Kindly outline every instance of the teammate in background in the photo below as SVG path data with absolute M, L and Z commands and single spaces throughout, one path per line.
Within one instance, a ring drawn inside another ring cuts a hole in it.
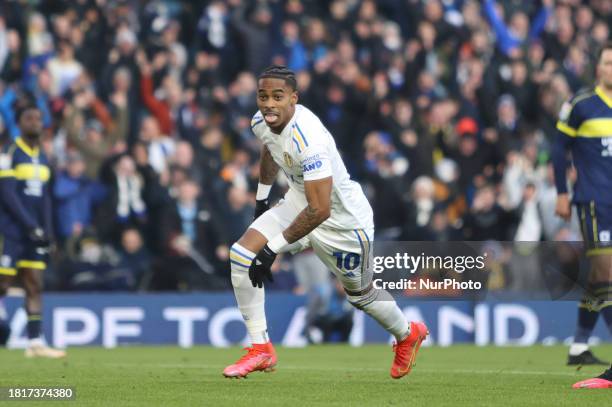
M 567 151 L 571 151 L 572 161 L 577 171 L 577 176 L 572 201 L 576 205 L 581 224 L 582 232 L 591 266 L 588 285 L 585 290 L 585 294 L 579 305 L 578 324 L 572 345 L 569 352 L 568 365 L 587 364 L 608 364 L 596 358 L 589 350 L 587 342 L 596 323 L 599 314 L 602 313 L 608 326 L 612 331 L 612 295 L 611 291 L 612 273 L 612 76 L 612 43 L 608 42 L 600 51 L 597 68 L 598 84 L 592 92 L 580 94 L 561 108 L 557 125 L 559 131 L 553 152 L 556 188 L 558 193 L 556 213 L 567 221 L 571 215 L 571 207 L 566 184 Z
M 0 298 L 0 347 L 6 346 L 7 343 L 10 336 L 10 331 L 11 333 L 10 327 L 8 323 L 8 316 L 5 308 L 3 302 L 2 298 Z
M 4 296 L 19 271 L 26 294 L 25 307 L 28 316 L 27 329 L 29 343 L 24 355 L 28 357 L 40 357 L 57 358 L 65 356 L 65 352 L 47 347 L 41 335 L 42 291 L 42 274 L 45 269 L 50 246 L 50 238 L 52 229 L 51 200 L 49 184 L 51 174 L 47 159 L 40 150 L 40 139 L 42 132 L 42 116 L 40 110 L 33 105 L 24 105 L 17 108 L 16 117 L 22 136 L 3 149 L 0 158 L 0 297 Z
M 252 119 L 251 126 L 254 133 L 262 142 L 259 185 L 257 190 L 255 220 L 239 240 L 231 247 L 231 277 L 238 306 L 243 316 L 252 345 L 245 356 L 223 370 L 225 377 L 244 377 L 254 371 L 272 371 L 277 361 L 274 348 L 268 337 L 264 305 L 264 279 L 272 280 L 271 267 L 278 253 L 290 251 L 294 253 L 312 247 L 316 254 L 336 275 L 343 286 L 352 305 L 368 314 L 398 340 L 394 346 L 395 356 L 391 370 L 391 377 L 400 378 L 410 372 L 420 346 L 429 332 L 422 322 L 408 322 L 390 294 L 385 291 L 374 289 L 371 283 L 372 241 L 374 230 L 372 210 L 359 184 L 351 180 L 337 149 L 333 138 L 318 118 L 307 108 L 298 104 L 295 74 L 283 66 L 268 67 L 259 77 L 257 96 L 258 111 Z M 283 200 L 270 209 L 268 199 L 271 186 L 281 168 L 289 181 L 290 187 Z

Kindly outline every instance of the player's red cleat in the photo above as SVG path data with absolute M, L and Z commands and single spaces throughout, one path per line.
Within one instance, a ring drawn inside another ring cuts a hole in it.
M 586 388 L 591 389 L 603 389 L 612 388 L 612 367 L 609 369 L 604 372 L 604 373 L 597 377 L 577 382 L 572 387 L 575 389 L 582 389 Z
M 395 353 L 395 357 L 390 372 L 393 379 L 398 379 L 410 373 L 411 370 L 414 365 L 418 351 L 422 343 L 426 338 L 429 333 L 427 326 L 421 322 L 411 322 L 410 335 L 401 341 L 393 345 L 393 350 Z
M 572 387 L 575 389 L 580 389 L 584 388 L 597 389 L 612 388 L 612 381 L 604 379 L 596 378 L 592 378 L 575 383 Z
M 277 360 L 276 354 L 271 341 L 266 344 L 254 344 L 249 348 L 244 348 L 247 350 L 247 354 L 243 356 L 235 363 L 226 367 L 223 372 L 223 376 L 230 378 L 236 377 L 237 378 L 246 377 L 250 372 L 259 371 L 270 372 L 274 370 Z

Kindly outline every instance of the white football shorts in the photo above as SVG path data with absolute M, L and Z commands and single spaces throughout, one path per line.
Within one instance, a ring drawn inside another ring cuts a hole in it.
M 372 277 L 371 269 L 373 254 L 373 243 L 374 229 L 364 229 L 341 230 L 319 226 L 306 236 L 286 247 L 283 252 L 297 253 L 311 247 L 322 262 L 335 274 L 347 290 L 356 292 L 365 289 L 370 284 Z M 253 222 L 250 227 L 260 232 L 269 240 L 286 229 L 302 210 L 289 200 L 281 200 L 277 205 L 271 208 Z

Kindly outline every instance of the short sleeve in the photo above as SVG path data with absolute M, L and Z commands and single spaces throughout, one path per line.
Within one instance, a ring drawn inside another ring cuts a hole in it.
M 260 111 L 257 111 L 253 116 L 251 120 L 250 125 L 252 131 L 255 135 L 259 137 L 258 131 L 262 128 L 262 123 L 263 125 L 264 120 L 263 116 Z
M 304 181 L 311 181 L 326 178 L 332 176 L 332 167 L 330 155 L 328 149 L 326 134 L 324 129 L 314 129 L 307 128 L 303 129 L 297 122 L 292 129 L 292 140 L 296 147 L 298 160 L 302 169 Z
M 303 152 L 300 156 L 300 164 L 302 167 L 304 181 L 311 181 L 326 178 L 332 176 L 331 161 L 327 149 L 321 145 L 314 145 Z

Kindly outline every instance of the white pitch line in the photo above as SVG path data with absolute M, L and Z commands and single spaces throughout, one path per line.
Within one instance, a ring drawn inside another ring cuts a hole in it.
M 585 375 L 578 372 L 561 372 L 539 371 L 509 370 L 481 369 L 454 369 L 452 370 L 445 370 L 444 373 L 471 374 L 477 374 L 520 375 L 535 375 L 570 376 L 575 377 Z M 223 369 L 226 365 L 215 365 L 205 364 L 189 365 L 173 363 L 162 363 L 158 364 L 152 363 L 145 364 L 139 363 L 111 363 L 103 365 L 114 367 L 132 367 L 151 368 L 174 369 L 199 369 L 214 368 Z M 278 370 L 324 371 L 334 371 L 350 373 L 357 372 L 379 372 L 386 371 L 389 369 L 383 368 L 353 368 L 331 367 L 305 367 L 301 366 L 278 364 Z M 426 373 L 440 373 L 440 370 L 426 369 L 421 369 L 417 367 L 415 371 Z
M 459 369 L 460 370 L 455 369 L 448 372 L 454 373 L 467 374 L 491 374 L 514 375 L 543 375 L 566 376 L 577 376 L 578 371 L 573 373 L 569 372 L 560 372 L 538 371 L 531 371 L 509 370 L 508 371 L 502 370 L 481 370 Z M 420 369 L 418 370 L 427 373 L 439 373 L 439 370 L 432 370 Z

